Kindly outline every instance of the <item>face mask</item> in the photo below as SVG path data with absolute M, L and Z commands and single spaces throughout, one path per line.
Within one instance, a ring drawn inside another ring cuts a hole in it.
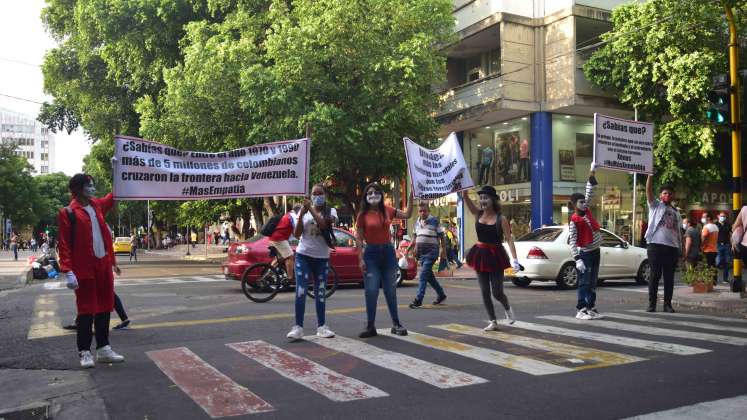
M 368 203 L 372 205 L 376 205 L 380 203 L 382 198 L 381 194 L 377 192 L 372 192 L 367 194 L 366 199 Z
M 726 221 L 726 217 L 724 216 L 719 216 L 718 220 L 719 220 L 720 223 L 724 223 Z
M 576 208 L 581 211 L 584 212 L 587 210 L 588 206 L 588 205 L 585 199 L 580 199 L 582 200 L 577 200 L 576 204 Z
M 324 205 L 325 203 L 325 196 L 323 195 L 315 195 L 313 196 L 312 197 L 312 204 L 315 206 L 319 207 Z
M 666 204 L 667 204 L 671 203 L 672 199 L 672 196 L 670 195 L 665 195 L 660 197 L 662 202 Z
M 701 221 L 701 222 L 704 226 L 707 222 L 707 219 L 706 218 L 702 218 Z
M 95 196 L 96 190 L 95 185 L 92 183 L 88 183 L 83 189 L 82 193 L 84 197 L 88 198 L 92 198 Z
M 687 229 L 688 228 L 688 224 L 687 223 L 683 223 L 682 226 L 683 229 Z
M 490 198 L 486 196 L 480 196 L 479 201 L 480 208 L 484 210 L 492 205 L 492 202 Z

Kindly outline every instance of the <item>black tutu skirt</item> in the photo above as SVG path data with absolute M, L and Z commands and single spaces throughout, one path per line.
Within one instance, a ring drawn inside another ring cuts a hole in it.
M 479 243 L 471 248 L 467 256 L 467 264 L 476 271 L 481 272 L 502 272 L 511 266 L 507 253 L 502 245 L 494 245 Z

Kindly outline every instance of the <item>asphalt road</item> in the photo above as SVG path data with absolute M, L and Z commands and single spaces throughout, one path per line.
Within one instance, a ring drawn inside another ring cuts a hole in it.
M 111 419 L 204 419 L 248 412 L 233 418 L 438 419 L 468 418 L 617 419 L 747 394 L 747 320 L 711 313 L 643 314 L 647 293 L 633 282 L 612 282 L 598 289 L 598 308 L 609 317 L 598 321 L 574 321 L 575 291 L 562 291 L 549 284 L 520 289 L 506 282 L 506 291 L 520 322 L 511 327 L 502 324 L 500 333 L 482 333 L 487 318 L 475 280 L 443 281 L 448 297 L 444 305 L 414 309 L 406 308 L 417 290 L 413 282 L 398 289 L 400 318 L 411 333 L 408 341 L 384 335 L 366 340 L 356 338 L 366 322 L 362 288 L 342 287 L 327 301 L 327 323 L 339 338 L 290 342 L 284 337 L 293 323 L 293 293 L 282 293 L 271 302 L 258 304 L 245 299 L 237 282 L 223 280 L 216 265 L 153 260 L 131 266 L 122 261 L 124 276 L 115 285 L 133 322 L 131 330 L 111 331 L 112 347 L 127 358 L 123 365 L 99 365 L 89 371 Z M 74 317 L 73 294 L 56 283 L 38 284 L 0 295 L 0 368 L 79 370 L 74 337 L 58 327 Z M 317 328 L 313 301 L 307 299 L 306 334 L 311 336 Z M 389 329 L 391 323 L 381 295 L 377 327 Z M 745 405 L 727 412 L 747 416 Z M 433 301 L 434 293 L 429 288 L 425 302 Z

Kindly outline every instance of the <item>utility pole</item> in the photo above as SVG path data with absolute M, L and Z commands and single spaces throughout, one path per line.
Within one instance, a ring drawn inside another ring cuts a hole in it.
M 738 72 L 739 62 L 739 50 L 738 46 L 736 25 L 732 9 L 726 2 L 722 1 L 724 7 L 729 29 L 729 64 L 730 86 L 730 127 L 732 143 L 732 172 L 733 194 L 733 209 L 736 215 L 740 211 L 742 206 L 741 153 L 741 120 L 739 96 L 739 76 Z M 741 271 L 742 269 L 740 259 L 734 258 L 733 268 L 734 276 L 734 284 L 741 285 L 740 290 L 740 297 L 743 298 L 747 297 Z

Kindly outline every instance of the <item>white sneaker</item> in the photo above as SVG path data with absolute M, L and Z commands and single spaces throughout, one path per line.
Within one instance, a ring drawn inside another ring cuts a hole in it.
M 515 317 L 512 306 L 509 309 L 505 311 L 506 319 L 507 323 L 510 324 L 514 324 L 516 320 Z
M 600 319 L 604 318 L 604 315 L 600 314 L 595 307 L 591 309 L 590 308 L 587 312 L 591 317 L 591 319 Z
M 80 360 L 80 364 L 82 368 L 92 368 L 96 365 L 95 364 L 93 356 L 90 351 L 81 351 L 79 352 Z
M 97 362 L 108 363 L 119 363 L 124 362 L 124 356 L 118 354 L 112 350 L 110 345 L 108 345 L 97 349 L 96 354 L 96 358 Z
M 487 331 L 496 331 L 500 328 L 498 328 L 498 324 L 496 320 L 491 320 L 488 325 L 482 330 Z
M 317 328 L 317 334 L 316 332 L 317 337 L 324 338 L 331 338 L 335 336 L 335 333 L 329 329 L 326 325 L 322 325 Z
M 592 317 L 588 312 L 586 309 L 582 309 L 577 312 L 576 319 L 583 320 L 590 320 L 593 318 Z
M 294 325 L 291 330 L 287 335 L 287 338 L 295 340 L 299 340 L 303 338 L 304 334 L 303 327 L 296 325 Z

